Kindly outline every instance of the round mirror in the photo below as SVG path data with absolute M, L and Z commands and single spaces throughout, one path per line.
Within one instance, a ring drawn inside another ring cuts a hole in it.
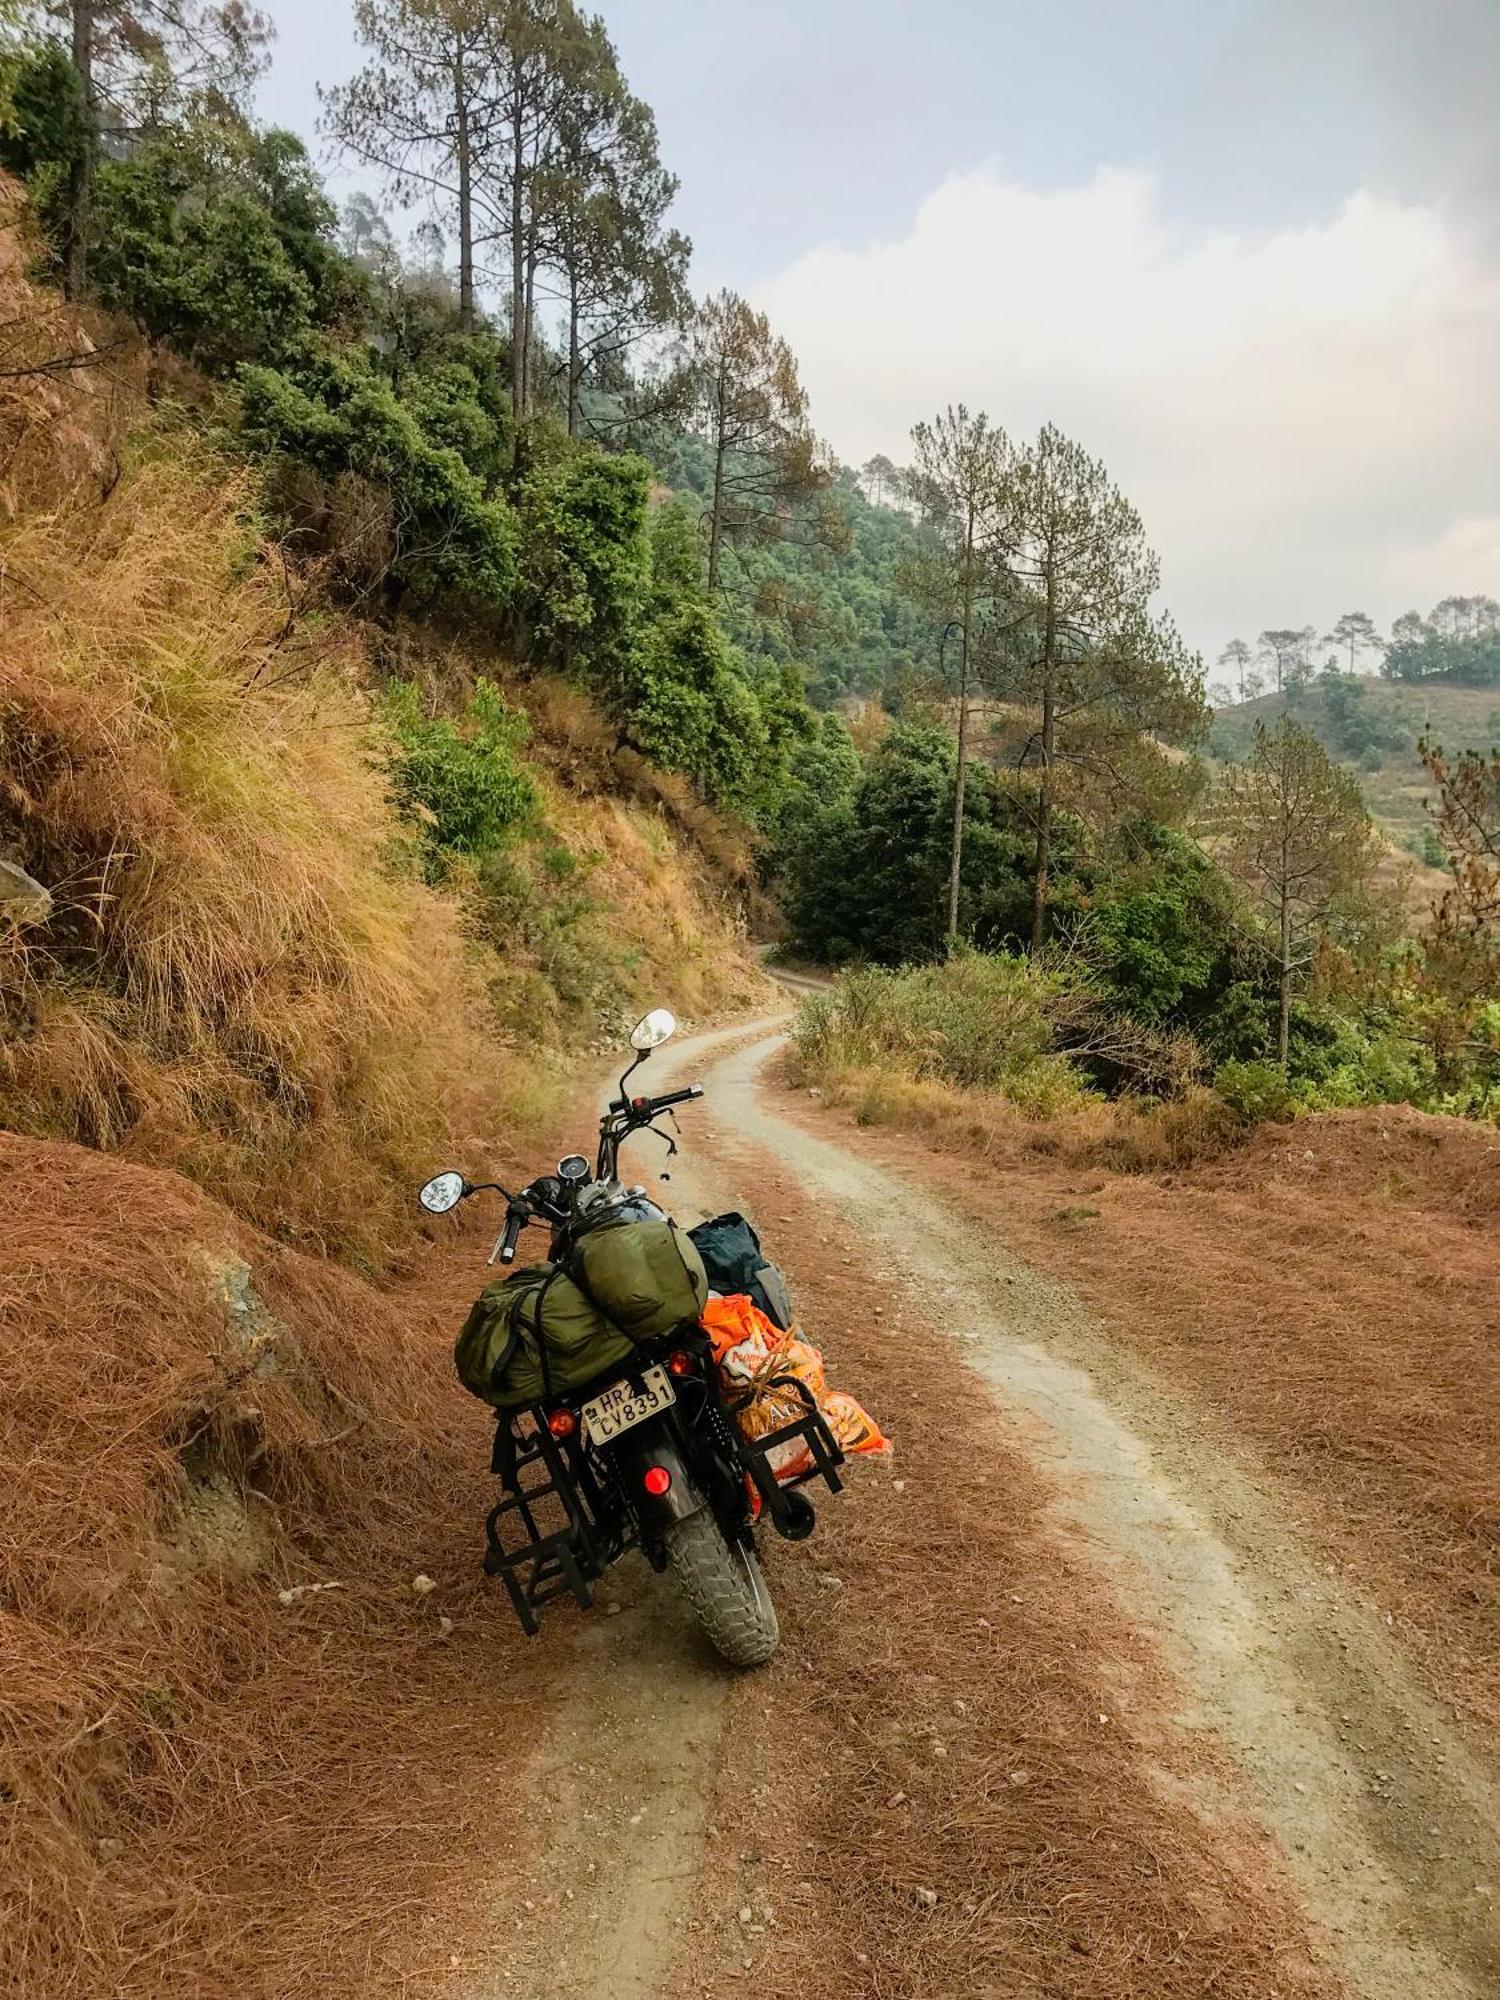
M 589 1161 L 583 1156 L 575 1155 L 566 1157 L 559 1162 L 558 1173 L 561 1179 L 569 1183 L 581 1183 L 587 1181 L 590 1176 Z
M 677 1024 L 672 1013 L 665 1009 L 654 1009 L 642 1018 L 632 1031 L 630 1038 L 632 1047 L 639 1051 L 650 1051 L 665 1043 L 675 1034 Z
M 434 1214 L 446 1214 L 458 1204 L 469 1190 L 464 1176 L 456 1171 L 446 1171 L 429 1180 L 419 1192 L 418 1201 L 427 1212 Z

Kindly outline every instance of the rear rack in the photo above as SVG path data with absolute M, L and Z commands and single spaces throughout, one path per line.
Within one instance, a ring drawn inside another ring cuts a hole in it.
M 487 1517 L 484 1570 L 504 1584 L 523 1630 L 533 1637 L 539 1630 L 538 1611 L 542 1605 L 570 1593 L 583 1609 L 591 1606 L 594 1582 L 622 1551 L 618 1536 L 606 1537 L 601 1529 L 596 1479 L 579 1450 L 566 1450 L 543 1423 L 536 1420 L 532 1436 L 516 1440 L 510 1486 Z M 502 1537 L 504 1528 L 523 1528 L 525 1538 L 508 1547 Z M 539 1508 L 552 1517 L 552 1526 L 540 1519 Z
M 794 1490 L 820 1477 L 835 1494 L 843 1489 L 837 1469 L 846 1457 L 831 1431 L 807 1383 L 789 1373 L 771 1378 L 771 1387 L 792 1389 L 804 1406 L 803 1416 L 754 1440 L 741 1438 L 740 1448 L 747 1469 L 778 1532 L 799 1540 L 811 1530 L 812 1516 L 806 1500 L 793 1501 Z M 812 1456 L 812 1467 L 791 1479 L 779 1478 L 771 1466 L 771 1454 L 780 1447 L 801 1442 Z
M 549 1429 L 544 1405 L 530 1410 L 531 1432 L 517 1437 L 506 1417 L 497 1433 L 494 1469 L 502 1475 L 504 1491 L 486 1519 L 485 1572 L 503 1583 L 524 1632 L 538 1634 L 542 1606 L 570 1594 L 585 1610 L 592 1605 L 594 1586 L 602 1572 L 638 1540 L 633 1531 L 604 1525 L 626 1512 L 607 1503 L 599 1474 L 576 1437 L 559 1441 Z M 843 1490 L 838 1470 L 845 1457 L 805 1383 L 790 1375 L 773 1378 L 775 1387 L 792 1389 L 804 1407 L 802 1416 L 759 1439 L 745 1439 L 727 1411 L 720 1413 L 773 1527 L 786 1538 L 799 1541 L 813 1530 L 812 1506 L 795 1489 L 821 1477 L 833 1493 Z M 771 1455 L 788 1444 L 802 1444 L 811 1456 L 811 1467 L 789 1480 L 776 1478 Z

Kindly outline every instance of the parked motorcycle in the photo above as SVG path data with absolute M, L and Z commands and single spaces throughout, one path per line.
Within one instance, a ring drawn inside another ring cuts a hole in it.
M 801 1487 L 814 1478 L 838 1492 L 843 1453 L 805 1384 L 790 1376 L 776 1378 L 800 1414 L 753 1442 L 743 1435 L 722 1395 L 709 1340 L 695 1314 L 647 1337 L 616 1340 L 625 1356 L 592 1378 L 551 1393 L 542 1343 L 543 1392 L 521 1408 L 501 1410 L 492 1459 L 503 1493 L 487 1519 L 485 1569 L 503 1583 L 525 1632 L 535 1635 L 541 1606 L 568 1593 L 587 1608 L 604 1570 L 638 1547 L 657 1572 L 672 1570 L 710 1642 L 730 1664 L 747 1668 L 769 1660 L 779 1641 L 778 1620 L 756 1553 L 756 1528 L 767 1519 L 786 1540 L 804 1540 L 815 1528 L 815 1512 Z M 549 1266 L 582 1279 L 592 1233 L 667 1221 L 642 1187 L 620 1181 L 620 1150 L 634 1135 L 648 1133 L 678 1149 L 661 1122 L 704 1095 L 698 1084 L 655 1096 L 629 1093 L 630 1078 L 677 1029 L 673 1015 L 659 1008 L 638 1023 L 630 1038 L 636 1054 L 602 1116 L 595 1165 L 575 1154 L 513 1194 L 495 1182 L 475 1186 L 453 1170 L 433 1177 L 417 1197 L 429 1214 L 445 1214 L 479 1192 L 494 1192 L 507 1206 L 489 1262 L 511 1265 L 524 1230 L 539 1225 L 550 1230 Z M 784 1471 L 789 1455 L 807 1470 L 788 1483 Z

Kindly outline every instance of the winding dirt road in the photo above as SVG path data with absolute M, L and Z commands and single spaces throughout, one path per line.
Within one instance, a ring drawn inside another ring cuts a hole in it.
M 836 1380 L 863 1394 L 855 1336 L 914 1344 L 934 1394 L 986 1398 L 1005 1443 L 1040 1479 L 1036 1561 L 1061 1565 L 1097 1598 L 1101 1635 L 1115 1617 L 1144 1637 L 1149 1663 L 1132 1665 L 1142 1788 L 1168 1802 L 1210 1856 L 1221 1830 L 1226 1854 L 1252 1829 L 1255 1861 L 1226 1865 L 1304 1930 L 1274 1987 L 1227 1956 L 1214 1993 L 1344 1992 L 1372 2000 L 1476 2000 L 1500 1990 L 1493 1870 L 1500 1843 L 1497 1780 L 1418 1686 L 1389 1634 L 1301 1550 L 1284 1502 L 1194 1410 L 1112 1344 L 1066 1291 L 1012 1260 L 962 1207 L 962 1192 L 871 1161 L 858 1144 L 766 1077 L 785 1025 L 772 1018 L 674 1044 L 653 1062 L 652 1087 L 703 1080 L 707 1101 L 684 1116 L 683 1155 L 668 1193 L 680 1218 L 743 1206 L 789 1270 Z M 880 1959 L 871 1915 L 822 1892 L 817 1826 L 783 1822 L 810 1879 L 751 1892 L 761 1853 L 727 1854 L 722 1836 L 745 1780 L 727 1750 L 789 1699 L 802 1615 L 810 1632 L 821 1573 L 820 1541 L 767 1554 L 789 1644 L 764 1674 L 735 1679 L 709 1657 L 668 1582 L 632 1561 L 608 1580 L 603 1617 L 557 1612 L 536 1644 L 554 1648 L 566 1688 L 559 1721 L 537 1750 L 535 1785 L 547 1838 L 499 1887 L 484 1971 L 464 1979 L 465 2000 L 515 1993 L 599 2000 L 773 1990 L 798 1922 L 835 1972 L 803 1993 L 908 1993 L 949 2000 L 1001 1989 Z M 919 1561 L 923 1514 L 907 1506 L 898 1409 L 888 1411 L 899 1451 L 894 1466 L 856 1465 L 830 1541 L 852 1563 L 861 1542 Z M 928 1653 L 910 1636 L 903 1669 L 943 1694 L 953 1673 L 951 1639 L 934 1630 Z M 971 1737 L 981 1726 L 953 1676 L 951 1707 Z M 1186 1860 L 1174 1890 L 1189 1907 L 1205 1898 Z M 981 1893 L 962 1905 L 975 1938 L 987 1906 Z M 987 1772 L 1002 1746 L 963 1745 Z M 841 1644 L 841 1624 L 818 1624 L 818 1646 Z M 825 1766 L 829 1783 L 856 1785 L 857 1771 Z

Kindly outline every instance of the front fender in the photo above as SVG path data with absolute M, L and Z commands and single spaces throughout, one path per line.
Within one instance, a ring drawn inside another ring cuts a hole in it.
M 659 1419 L 632 1428 L 606 1447 L 608 1457 L 629 1504 L 645 1532 L 660 1529 L 699 1512 L 709 1503 L 691 1470 L 673 1427 L 667 1420 Z M 646 1473 L 655 1467 L 664 1468 L 671 1478 L 665 1493 L 653 1495 L 645 1484 Z

